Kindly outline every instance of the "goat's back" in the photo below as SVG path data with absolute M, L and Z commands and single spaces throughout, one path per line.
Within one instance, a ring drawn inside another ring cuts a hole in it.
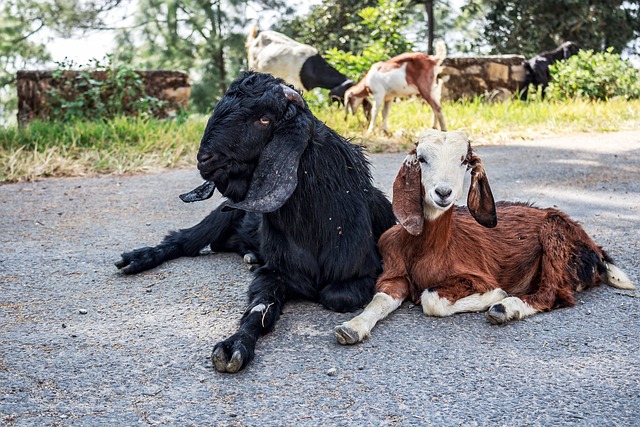
M 280 33 L 273 31 L 264 31 L 260 33 L 248 43 L 248 56 L 249 68 L 260 72 L 269 73 L 284 80 L 298 89 L 305 89 L 300 79 L 300 72 L 305 61 L 310 57 L 318 54 L 318 50 L 312 47 L 298 42 Z
M 517 297 L 533 293 L 540 285 L 543 256 L 567 270 L 569 276 L 560 278 L 565 282 L 568 277 L 575 281 L 564 285 L 571 287 L 570 291 L 599 284 L 604 278 L 598 274 L 588 277 L 579 277 L 586 264 L 601 263 L 603 256 L 602 250 L 587 234 L 581 226 L 562 212 L 555 209 L 542 209 L 519 203 L 499 202 L 496 205 L 498 221 L 496 228 L 486 228 L 478 224 L 464 207 L 457 207 L 446 213 L 450 216 L 448 225 L 445 219 L 426 224 L 423 233 L 418 236 L 412 236 L 398 225 L 385 232 L 380 239 L 379 246 L 385 267 L 384 277 L 387 273 L 387 267 L 397 263 L 399 253 L 402 259 L 405 271 L 410 272 L 412 287 L 411 297 L 416 300 L 426 288 L 434 288 L 454 276 L 470 277 L 490 290 L 498 287 Z

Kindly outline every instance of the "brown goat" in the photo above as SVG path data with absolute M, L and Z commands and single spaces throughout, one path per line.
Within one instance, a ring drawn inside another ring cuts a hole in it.
M 377 294 L 361 315 L 335 328 L 336 339 L 342 344 L 353 344 L 369 336 L 374 325 L 406 300 L 422 305 L 425 314 L 433 316 L 448 316 L 456 313 L 488 310 L 485 315 L 491 323 L 501 324 L 555 308 L 573 306 L 575 292 L 604 283 L 622 289 L 635 289 L 625 274 L 615 266 L 608 254 L 592 240 L 581 226 L 559 210 L 535 208 L 528 204 L 504 202 L 495 203 L 481 159 L 473 152 L 465 134 L 461 132 L 446 133 L 431 130 L 424 133 L 416 149 L 405 160 L 395 180 L 393 190 L 393 209 L 400 223 L 383 234 L 378 242 L 385 270 L 376 283 Z M 465 171 L 471 169 L 471 182 L 467 199 L 469 213 L 453 204 L 462 194 Z
M 370 95 L 373 99 L 373 108 L 367 133 L 371 133 L 375 129 L 378 115 L 382 107 L 382 130 L 387 133 L 387 117 L 394 98 L 403 98 L 419 94 L 430 106 L 433 111 L 433 128 L 439 125 L 441 130 L 446 131 L 446 127 L 440 104 L 441 87 L 436 78 L 442 69 L 441 64 L 446 56 L 446 47 L 442 41 L 436 44 L 436 55 L 429 56 L 419 52 L 404 53 L 383 62 L 374 63 L 363 79 L 345 91 L 345 107 L 347 114 L 350 110 L 355 115 L 360 104 L 365 102 Z

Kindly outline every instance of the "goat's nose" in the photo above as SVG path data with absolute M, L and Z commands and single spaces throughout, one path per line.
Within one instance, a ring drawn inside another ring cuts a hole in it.
M 445 199 L 449 197 L 450 196 L 452 192 L 451 188 L 445 187 L 436 187 L 435 192 L 441 199 Z

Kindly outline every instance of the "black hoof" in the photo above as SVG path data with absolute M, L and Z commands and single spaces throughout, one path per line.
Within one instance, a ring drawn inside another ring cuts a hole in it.
M 485 314 L 485 316 L 490 323 L 497 325 L 501 325 L 507 323 L 508 321 L 506 310 L 505 306 L 501 303 L 496 303 L 489 308 Z
M 252 252 L 249 252 L 245 254 L 243 258 L 244 263 L 249 264 L 257 264 L 259 263 L 259 259 L 257 255 L 256 254 Z
M 357 343 L 361 341 L 359 338 L 358 333 L 354 330 L 348 327 L 343 325 L 339 325 L 334 328 L 334 333 L 337 340 L 341 345 L 352 345 Z
M 135 274 L 155 267 L 161 263 L 158 259 L 155 249 L 150 247 L 146 247 L 123 253 L 120 260 L 115 262 L 114 264 L 119 270 L 125 274 Z
M 251 360 L 253 357 L 253 353 L 244 344 L 240 338 L 234 338 L 232 337 L 218 344 L 217 343 L 212 352 L 211 358 L 213 365 L 218 372 L 227 373 L 236 373 L 243 369 Z

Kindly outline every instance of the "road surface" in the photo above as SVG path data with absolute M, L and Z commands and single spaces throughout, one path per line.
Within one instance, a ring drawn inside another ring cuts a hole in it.
M 216 373 L 208 356 L 214 343 L 232 333 L 245 306 L 245 291 L 252 277 L 237 255 L 206 253 L 200 257 L 178 259 L 136 276 L 124 276 L 112 265 L 123 251 L 158 243 L 168 230 L 192 226 L 205 216 L 221 199 L 186 205 L 176 197 L 202 183 L 195 169 L 141 176 L 57 179 L 0 186 L 0 216 L 2 247 L 0 254 L 0 424 L 10 426 L 457 426 L 520 426 L 623 426 L 640 425 L 640 306 L 637 291 L 620 291 L 605 286 L 579 294 L 575 308 L 557 310 L 500 327 L 489 324 L 481 313 L 463 314 L 444 319 L 424 317 L 420 308 L 407 303 L 376 327 L 371 338 L 356 346 L 340 346 L 333 337 L 332 328 L 354 315 L 329 312 L 316 304 L 298 301 L 287 305 L 275 331 L 259 341 L 254 362 L 238 375 Z M 507 145 L 478 147 L 497 200 L 535 201 L 538 206 L 558 206 L 580 221 L 597 242 L 605 247 L 637 285 L 640 277 L 640 131 L 541 138 Z M 371 155 L 376 182 L 387 192 L 405 155 L 401 154 Z

